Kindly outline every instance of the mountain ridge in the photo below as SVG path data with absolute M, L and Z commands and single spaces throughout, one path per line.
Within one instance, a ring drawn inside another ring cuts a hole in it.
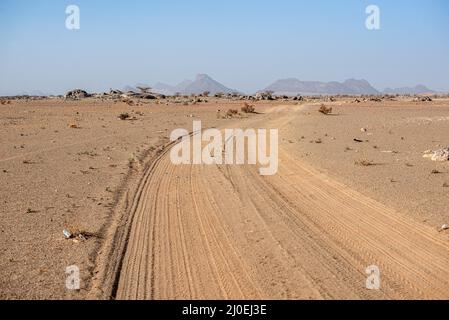
M 358 95 L 367 94 L 377 95 L 381 93 L 371 85 L 369 82 L 363 79 L 359 80 L 355 79 L 349 79 L 342 82 L 333 81 L 329 82 L 313 81 L 302 81 L 296 78 L 287 78 L 285 79 L 281 79 L 276 81 L 261 91 L 271 91 L 275 94 L 280 94 L 289 96 L 294 95 L 327 95 L 350 94 Z
M 421 84 L 420 84 L 413 87 L 409 87 L 391 88 L 387 88 L 382 92 L 385 94 L 431 94 L 436 93 L 436 92 Z
M 375 89 L 366 79 L 348 79 L 342 82 L 334 81 L 325 82 L 319 81 L 303 81 L 293 77 L 277 80 L 264 89 L 256 92 L 265 92 L 269 91 L 276 95 L 296 96 L 297 95 L 371 95 L 394 94 L 432 94 L 436 92 L 421 84 L 413 87 L 387 88 L 382 91 Z M 176 85 L 172 85 L 162 82 L 158 82 L 151 86 L 154 93 L 169 95 L 179 94 L 183 95 L 200 94 L 207 92 L 211 94 L 222 93 L 242 93 L 238 90 L 232 89 L 222 84 L 206 74 L 198 74 L 194 80 L 184 80 Z M 126 86 L 125 88 L 129 90 L 136 88 L 137 86 Z

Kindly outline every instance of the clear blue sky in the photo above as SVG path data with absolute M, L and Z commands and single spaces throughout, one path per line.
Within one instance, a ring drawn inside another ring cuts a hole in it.
M 199 73 L 206 73 L 227 86 L 249 92 L 260 90 L 279 78 L 296 77 L 303 80 L 341 81 L 348 78 L 365 78 L 379 89 L 389 86 L 398 87 L 422 83 L 436 90 L 449 90 L 449 1 L 445 0 L 271 0 L 79 0 L 0 0 L 0 95 L 40 90 L 45 93 L 59 93 L 78 87 L 93 90 L 101 90 L 139 83 L 153 84 L 158 81 L 174 84 Z M 81 12 L 81 30 L 71 32 L 65 28 L 65 7 L 71 4 L 79 5 Z M 370 31 L 365 28 L 365 7 L 370 4 L 379 5 L 381 12 L 381 31 Z

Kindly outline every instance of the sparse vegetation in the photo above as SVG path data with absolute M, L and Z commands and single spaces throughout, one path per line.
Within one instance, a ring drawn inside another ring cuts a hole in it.
M 99 154 L 94 151 L 81 151 L 83 152 L 78 152 L 77 155 L 81 156 L 85 156 L 94 157 L 99 156 L 97 155 Z
M 327 115 L 331 114 L 333 110 L 332 107 L 327 107 L 323 104 L 322 104 L 319 109 L 318 111 L 323 114 L 326 115 Z
M 364 159 L 359 160 L 355 161 L 355 165 L 361 166 L 365 167 L 374 166 L 376 165 L 373 161 Z
M 135 158 L 132 157 L 128 159 L 128 168 L 132 169 L 133 168 L 136 161 Z
M 255 108 L 254 106 L 249 104 L 246 102 L 245 102 L 243 107 L 241 109 L 242 112 L 247 113 L 255 113 Z
M 128 120 L 130 117 L 131 116 L 127 113 L 124 113 L 120 114 L 118 118 L 121 120 Z
M 239 114 L 238 110 L 236 109 L 229 109 L 226 114 L 227 119 L 228 118 L 231 118 Z

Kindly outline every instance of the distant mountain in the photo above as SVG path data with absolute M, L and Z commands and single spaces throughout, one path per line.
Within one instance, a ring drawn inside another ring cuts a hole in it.
M 185 93 L 186 88 L 192 84 L 194 82 L 191 80 L 185 80 L 183 81 L 174 87 L 174 93 L 178 93 L 177 92 L 181 93 Z
M 271 91 L 278 95 L 287 95 L 291 96 L 300 94 L 303 95 L 327 95 L 350 94 L 356 95 L 369 94 L 375 95 L 380 93 L 376 89 L 371 86 L 367 80 L 361 80 L 349 79 L 342 83 L 338 82 L 302 81 L 293 77 L 288 79 L 282 79 L 277 81 L 266 88 L 262 91 Z
M 423 85 L 418 85 L 414 87 L 410 87 L 394 88 L 395 89 L 390 88 L 386 88 L 383 92 L 385 94 L 432 94 L 436 92 L 432 90 Z
M 205 74 L 199 74 L 194 81 L 190 80 L 185 80 L 182 82 L 175 86 L 159 82 L 152 86 L 152 91 L 158 93 L 170 95 L 177 93 L 189 95 L 192 94 L 200 94 L 208 91 L 212 94 L 221 93 L 228 93 L 237 92 L 237 91 L 229 88 L 216 81 L 209 76 Z
M 158 82 L 152 86 L 152 92 L 167 95 L 172 95 L 176 91 L 175 87 L 172 86 L 164 83 Z
M 373 87 L 372 86 L 368 81 L 364 80 L 349 79 L 342 83 L 345 88 L 344 90 L 349 89 L 351 93 L 358 94 L 366 94 L 375 95 L 381 93 Z
M 221 93 L 229 93 L 236 92 L 236 90 L 227 87 L 216 81 L 207 75 L 205 74 L 199 74 L 194 81 L 187 85 L 181 93 L 188 94 L 199 94 L 208 91 L 212 94 Z

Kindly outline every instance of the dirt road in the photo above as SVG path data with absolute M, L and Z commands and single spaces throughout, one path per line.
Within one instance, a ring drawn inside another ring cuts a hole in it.
M 172 166 L 168 150 L 160 156 L 146 174 L 132 203 L 130 231 L 115 294 L 116 299 L 362 299 L 449 298 L 449 243 L 446 237 L 429 227 L 389 208 L 333 180 L 300 161 L 287 152 L 281 143 L 278 175 L 261 177 L 256 166 L 196 165 Z M 293 119 L 299 107 L 278 107 L 263 115 L 239 122 L 235 126 L 253 128 L 286 128 L 286 124 Z M 377 265 L 381 273 L 381 290 L 366 290 L 366 267 Z

